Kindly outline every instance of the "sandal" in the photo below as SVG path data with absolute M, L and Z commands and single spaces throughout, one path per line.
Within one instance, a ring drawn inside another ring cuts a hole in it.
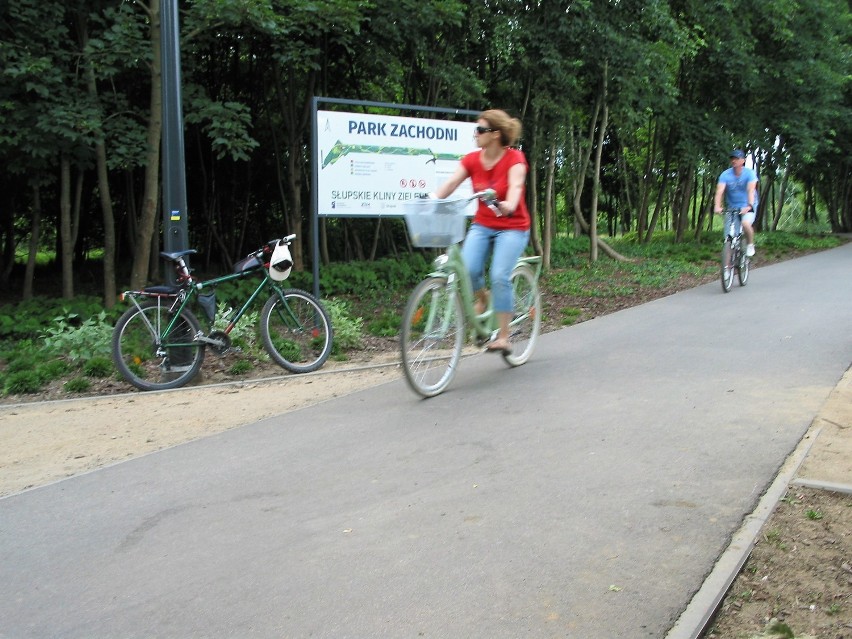
M 508 355 L 512 353 L 512 347 L 510 343 L 506 342 L 501 344 L 499 341 L 495 341 L 488 344 L 485 349 L 487 352 L 500 353 L 504 355 Z

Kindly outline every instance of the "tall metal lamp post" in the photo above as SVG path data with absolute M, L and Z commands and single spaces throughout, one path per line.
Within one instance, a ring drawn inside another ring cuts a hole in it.
M 162 149 L 163 245 L 165 252 L 185 251 L 188 241 L 188 231 L 183 120 L 182 115 L 179 28 L 177 0 L 161 0 L 162 111 Z M 169 278 L 174 279 L 173 269 L 166 269 Z

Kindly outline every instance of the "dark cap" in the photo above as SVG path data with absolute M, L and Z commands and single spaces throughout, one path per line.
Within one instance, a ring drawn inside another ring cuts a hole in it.
M 736 150 L 730 151 L 729 158 L 745 159 L 745 154 L 742 150 L 738 149 L 734 149 Z

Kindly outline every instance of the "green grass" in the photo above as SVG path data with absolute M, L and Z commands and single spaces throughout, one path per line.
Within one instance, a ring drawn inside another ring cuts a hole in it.
M 63 386 L 64 390 L 69 393 L 79 393 L 88 391 L 91 387 L 91 381 L 84 377 L 74 377 L 65 382 Z
M 241 359 L 233 363 L 228 370 L 229 374 L 236 376 L 241 375 L 247 373 L 252 370 L 254 366 L 251 361 L 245 359 Z
M 83 372 L 87 377 L 96 378 L 107 378 L 115 372 L 115 368 L 111 359 L 107 357 L 93 357 L 84 364 L 82 368 Z
M 561 309 L 562 320 L 561 321 L 562 325 L 568 326 L 573 324 L 582 313 L 581 309 L 571 307 L 567 307 Z

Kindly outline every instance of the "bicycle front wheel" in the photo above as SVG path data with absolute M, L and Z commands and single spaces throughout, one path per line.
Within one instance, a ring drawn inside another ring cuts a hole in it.
M 721 282 L 723 290 L 725 293 L 729 292 L 733 283 L 734 271 L 734 265 L 732 260 L 733 254 L 733 251 L 730 239 L 724 241 L 722 252 L 721 261 Z
M 294 373 L 305 373 L 319 369 L 326 361 L 332 349 L 333 337 L 333 329 L 328 314 L 322 305 L 313 295 L 298 289 L 286 289 L 282 291 L 283 298 L 276 293 L 268 300 L 261 311 L 260 322 L 260 331 L 265 349 L 274 361 L 283 368 Z
M 745 286 L 748 280 L 749 275 L 750 259 L 745 253 L 744 251 L 741 251 L 739 257 L 738 276 L 739 282 L 741 286 Z
M 457 289 L 449 285 L 447 278 L 431 277 L 420 282 L 412 293 L 403 314 L 401 336 L 401 356 L 406 379 L 412 389 L 424 397 L 432 397 L 442 392 L 454 378 L 462 352 L 465 337 L 463 308 Z
M 511 278 L 511 283 L 513 288 L 514 304 L 513 317 L 510 324 L 510 337 L 512 344 L 512 354 L 504 354 L 505 361 L 512 366 L 519 366 L 525 363 L 533 353 L 540 332 L 541 316 L 541 300 L 535 275 L 529 266 L 519 266 L 514 269 Z
M 193 338 L 202 331 L 199 322 L 189 310 L 184 309 L 176 318 L 167 306 L 151 301 L 129 309 L 121 317 L 114 328 L 112 340 L 112 353 L 114 362 L 120 374 L 133 386 L 145 391 L 173 389 L 183 386 L 198 373 L 204 358 L 204 344 Z M 171 329 L 165 332 L 174 319 Z

